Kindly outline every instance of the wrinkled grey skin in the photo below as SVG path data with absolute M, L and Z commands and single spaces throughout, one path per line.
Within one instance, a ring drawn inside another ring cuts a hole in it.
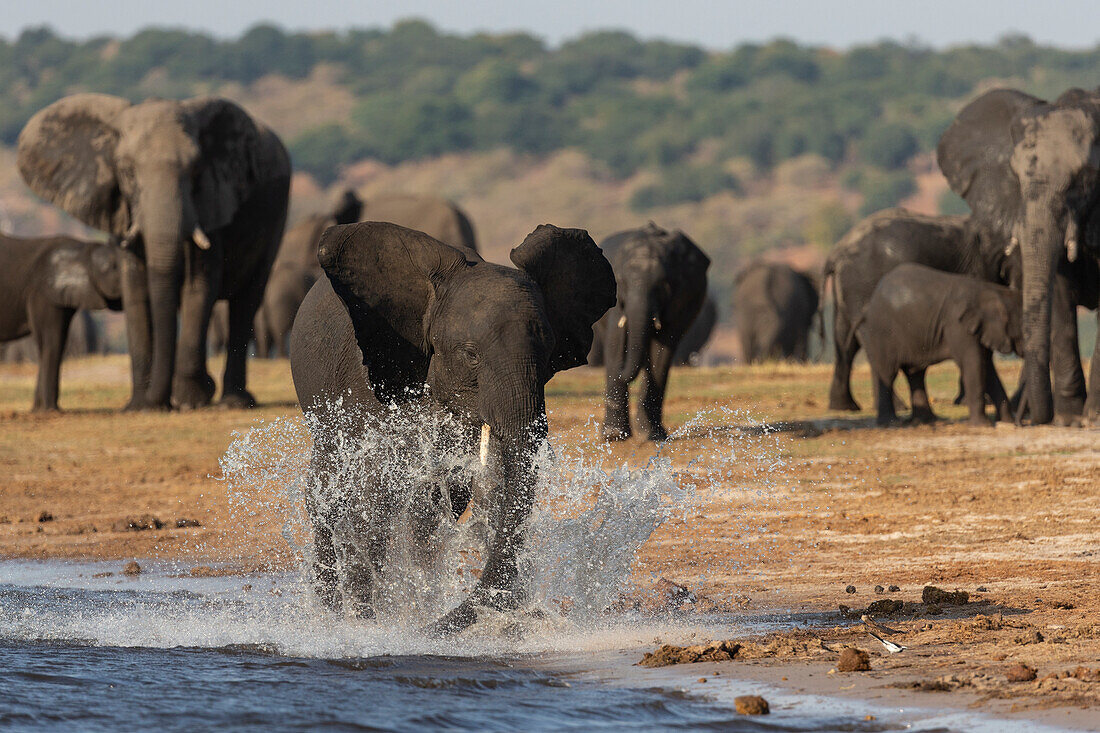
M 618 291 L 616 306 L 604 316 L 597 328 L 602 332 L 606 378 L 605 417 L 601 433 L 606 440 L 625 440 L 632 435 L 628 398 L 628 384 L 641 374 L 643 389 L 637 412 L 638 427 L 648 440 L 665 440 L 668 432 L 663 424 L 663 401 L 673 355 L 701 309 L 707 290 L 706 274 L 710 259 L 681 231 L 667 231 L 651 223 L 646 227 L 613 235 L 604 245 L 615 273 Z
M 941 271 L 967 275 L 989 282 L 1020 285 L 1020 258 L 1018 248 L 1008 247 L 1007 240 L 997 240 L 984 236 L 964 216 L 927 216 L 896 208 L 879 211 L 857 223 L 835 246 L 828 256 L 823 272 L 823 282 L 832 282 L 835 359 L 829 398 L 829 409 L 858 411 L 860 407 L 850 392 L 850 374 L 853 361 L 860 347 L 859 337 L 853 334 L 853 325 L 863 312 L 880 280 L 897 266 L 907 263 L 921 264 Z
M 882 278 L 875 290 L 856 329 L 867 353 L 874 381 L 878 424 L 886 425 L 896 421 L 892 384 L 899 370 L 904 371 L 910 386 L 914 422 L 930 422 L 936 419 L 929 402 L 925 382 L 926 368 L 947 359 L 953 359 L 959 367 L 969 409 L 970 424 L 986 425 L 985 399 L 988 395 L 1001 420 L 1012 421 L 1012 415 L 1006 393 L 993 365 L 992 352 L 1022 353 L 1021 303 L 1019 291 L 966 276 L 947 273 L 917 264 L 902 264 Z
M 246 353 L 252 326 L 284 227 L 290 179 L 290 160 L 278 138 L 231 101 L 210 97 L 177 101 L 152 99 L 136 105 L 122 98 L 97 94 L 78 94 L 63 98 L 33 115 L 19 137 L 17 163 L 29 188 L 86 224 L 120 237 L 123 248 L 122 288 L 133 377 L 132 409 L 164 409 L 174 404 L 185 409 L 210 403 L 215 385 L 206 368 L 206 338 L 212 306 L 217 299 L 229 300 L 229 342 L 221 399 L 228 406 L 251 406 L 255 402 L 246 388 Z
M 756 260 L 738 272 L 734 280 L 734 311 L 741 337 L 743 358 L 750 364 L 768 360 L 789 360 L 804 362 L 808 359 L 808 340 L 818 303 L 817 289 L 810 277 L 785 264 Z
M 518 270 L 488 263 L 471 250 L 451 247 L 421 233 L 388 223 L 367 222 L 330 228 L 322 237 L 318 258 L 327 276 L 316 282 L 300 308 L 291 336 L 291 368 L 300 405 L 323 426 L 345 425 L 343 434 L 325 428 L 314 432 L 313 470 L 323 475 L 338 461 L 337 443 L 342 437 L 355 441 L 355 433 L 389 404 L 406 405 L 428 400 L 461 422 L 471 452 L 476 449 L 482 425 L 488 425 L 503 478 L 502 488 L 489 499 L 490 541 L 485 567 L 471 596 L 432 626 L 433 634 L 455 633 L 476 621 L 478 608 L 513 609 L 522 600 L 517 555 L 534 498 L 535 455 L 547 433 L 544 385 L 556 372 L 583 364 L 591 343 L 591 325 L 614 303 L 615 285 L 611 267 L 584 230 L 540 226 L 510 255 Z M 318 515 L 313 507 L 317 591 L 326 604 L 338 608 L 342 595 L 335 569 L 337 556 L 347 556 L 330 530 L 338 518 Z M 353 612 L 371 615 L 372 580 L 383 568 L 388 537 L 368 526 L 367 560 L 348 572 Z M 469 492 L 451 492 L 446 503 L 459 515 L 470 500 Z M 369 500 L 379 487 L 360 487 Z
M 31 335 L 39 352 L 39 369 L 33 405 L 35 411 L 58 410 L 59 370 L 71 322 L 77 310 L 121 309 L 120 259 L 117 247 L 67 238 L 19 239 L 0 235 L 0 343 Z
M 1051 103 L 1014 90 L 1000 89 L 983 94 L 964 107 L 942 137 L 937 148 L 938 163 L 952 189 L 968 202 L 978 228 L 993 238 L 1018 243 L 1022 253 L 1026 399 L 1032 424 L 1056 421 L 1063 424 L 1100 419 L 1100 349 L 1095 353 L 1087 392 L 1077 356 L 1068 353 L 1076 348 L 1075 311 L 1065 293 L 1073 288 L 1065 283 L 1066 268 L 1086 259 L 1094 263 L 1100 254 L 1100 93 L 1071 88 Z M 1051 386 L 1052 350 L 1054 371 L 1054 390 Z

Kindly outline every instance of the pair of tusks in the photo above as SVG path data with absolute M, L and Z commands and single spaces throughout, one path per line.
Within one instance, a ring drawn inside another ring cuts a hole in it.
M 200 249 L 207 250 L 211 249 L 211 242 L 200 226 L 196 225 L 192 233 L 192 240 Z M 139 230 L 138 226 L 135 222 L 130 228 L 124 236 L 120 243 L 123 248 L 130 248 L 138 236 Z
M 1068 262 L 1075 262 L 1079 254 L 1079 243 L 1078 239 L 1079 229 L 1076 219 L 1072 216 L 1070 216 L 1067 223 L 1064 241 Z M 1015 249 L 1019 246 L 1019 240 L 1017 236 L 1012 236 L 1004 252 L 1005 256 L 1010 256 Z
M 625 327 L 627 323 L 627 318 L 625 314 L 620 317 L 620 318 L 616 326 L 621 329 Z M 656 330 L 658 331 L 662 330 L 662 324 L 659 318 L 655 316 L 653 319 L 653 323 Z

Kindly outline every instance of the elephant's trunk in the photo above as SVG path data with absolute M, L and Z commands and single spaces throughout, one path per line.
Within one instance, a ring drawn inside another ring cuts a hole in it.
M 537 455 L 547 433 L 543 383 L 533 363 L 513 371 L 511 376 L 502 380 L 503 388 L 496 390 L 482 390 L 480 412 L 499 448 L 504 482 L 491 498 L 489 524 L 492 531 L 486 563 L 478 582 L 470 597 L 429 628 L 433 635 L 445 635 L 459 632 L 476 621 L 479 608 L 486 607 L 501 611 L 517 608 L 523 600 L 519 558 L 523 547 L 525 527 L 534 503 L 537 478 Z
M 1033 424 L 1050 423 L 1053 418 L 1053 400 L 1050 376 L 1051 303 L 1055 268 L 1064 248 L 1065 232 L 1053 212 L 1050 202 L 1041 197 L 1027 204 L 1025 237 L 1021 247 L 1024 261 L 1023 284 L 1023 324 L 1025 361 L 1023 377 L 1027 384 L 1027 404 Z
M 148 277 L 152 334 L 152 362 L 147 401 L 152 406 L 168 407 L 170 403 L 177 345 L 178 315 L 184 271 L 184 242 L 195 225 L 194 217 L 182 203 L 183 199 L 177 187 L 165 186 L 163 191 L 158 187 L 152 187 L 143 192 L 141 209 L 145 213 L 141 226 Z
M 625 356 L 620 376 L 623 381 L 629 382 L 635 379 L 646 360 L 652 333 L 657 321 L 656 307 L 653 299 L 649 294 L 643 292 L 629 299 L 624 310 L 626 323 L 621 322 L 614 325 L 626 329 L 627 337 L 625 341 Z

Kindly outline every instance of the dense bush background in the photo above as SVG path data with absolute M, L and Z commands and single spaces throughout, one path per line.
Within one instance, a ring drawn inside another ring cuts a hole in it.
M 817 154 L 832 164 L 870 168 L 858 181 L 860 188 L 877 186 L 873 205 L 891 204 L 908 189 L 896 174 L 916 152 L 931 149 L 961 100 L 992 79 L 1007 79 L 1039 95 L 1053 95 L 1070 85 L 1095 85 L 1100 79 L 1100 49 L 1070 51 L 1038 46 L 1022 36 L 1007 37 L 992 47 L 969 46 L 937 51 L 915 44 L 884 42 L 843 52 L 799 45 L 787 40 L 742 45 L 724 54 L 666 41 L 641 41 L 624 32 L 593 32 L 554 48 L 527 34 L 454 36 L 414 19 L 390 28 L 330 33 L 287 33 L 270 25 L 258 25 L 233 41 L 179 30 L 148 29 L 126 39 L 67 40 L 44 28 L 26 31 L 13 41 L 0 41 L 0 141 L 11 146 L 27 118 L 38 108 L 74 90 L 102 91 L 134 98 L 189 95 L 231 82 L 249 84 L 270 73 L 303 80 L 320 64 L 332 65 L 357 101 L 348 119 L 314 126 L 288 140 L 298 166 L 325 182 L 333 180 L 342 166 L 367 156 L 391 163 L 452 152 L 507 147 L 520 152 L 543 153 L 576 146 L 617 178 L 645 169 L 668 172 L 668 178 L 634 197 L 636 208 L 693 200 L 736 181 L 714 169 L 729 157 L 748 157 L 762 171 L 805 153 Z

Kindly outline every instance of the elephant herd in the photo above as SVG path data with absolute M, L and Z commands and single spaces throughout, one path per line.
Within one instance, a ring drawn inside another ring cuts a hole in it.
M 129 409 L 195 408 L 211 403 L 216 390 L 205 359 L 210 341 L 227 352 L 220 401 L 232 407 L 256 403 L 246 387 L 246 359 L 253 337 L 261 356 L 288 354 L 299 404 L 311 417 L 313 476 L 336 476 L 340 447 L 359 439 L 396 407 L 438 411 L 455 421 L 465 452 L 499 468 L 485 508 L 490 532 L 484 567 L 470 596 L 431 626 L 433 633 L 460 632 L 485 609 L 514 609 L 523 601 L 522 532 L 533 507 L 539 449 L 547 433 L 545 385 L 555 373 L 587 363 L 603 363 L 606 381 L 603 439 L 667 439 L 663 406 L 670 366 L 698 352 L 716 318 L 716 301 L 708 289 L 709 257 L 683 232 L 652 225 L 611 235 L 598 247 L 586 230 L 540 224 L 510 252 L 511 268 L 481 258 L 469 220 L 450 203 L 419 197 L 342 198 L 332 211 L 301 220 L 284 235 L 291 175 L 290 158 L 276 135 L 231 101 L 213 98 L 137 103 L 106 95 L 77 93 L 34 114 L 18 138 L 17 167 L 32 191 L 111 239 L 106 245 L 68 239 L 0 240 L 0 261 L 8 286 L 0 290 L 0 341 L 33 334 L 42 362 L 34 407 L 57 409 L 57 372 L 69 325 L 77 309 L 123 309 L 133 375 Z M 1100 359 L 1094 358 L 1087 390 L 1077 346 L 1076 307 L 1097 307 L 1100 248 L 1100 93 L 1070 90 L 1051 103 L 1012 90 L 995 90 L 966 105 L 942 137 L 936 155 L 949 184 L 972 207 L 970 217 L 925 217 L 899 210 L 881 212 L 860 223 L 838 243 L 826 262 L 822 284 L 832 283 L 836 361 L 829 407 L 858 410 L 849 387 L 852 358 L 863 347 L 871 364 L 880 422 L 894 420 L 893 380 L 899 370 L 908 377 L 915 419 L 933 419 L 924 384 L 927 366 L 948 358 L 958 362 L 972 421 L 982 420 L 987 398 L 1002 417 L 1038 423 L 1095 419 L 1100 405 Z M 306 497 L 314 536 L 314 584 L 324 604 L 364 618 L 372 614 L 391 538 L 385 514 L 316 496 Z M 741 269 L 733 284 L 745 359 L 804 359 L 819 295 L 814 279 L 783 264 L 756 261 Z M 410 470 L 407 495 L 425 497 L 413 533 L 417 545 L 428 546 L 441 522 L 456 520 L 473 502 L 472 477 L 452 476 L 424 489 L 425 476 Z M 1026 362 L 1021 387 L 1010 401 L 993 366 L 992 351 L 1020 353 Z M 375 505 L 394 487 L 368 475 L 356 495 Z M 634 421 L 628 406 L 629 383 L 642 382 Z M 398 433 L 394 446 L 413 445 Z

